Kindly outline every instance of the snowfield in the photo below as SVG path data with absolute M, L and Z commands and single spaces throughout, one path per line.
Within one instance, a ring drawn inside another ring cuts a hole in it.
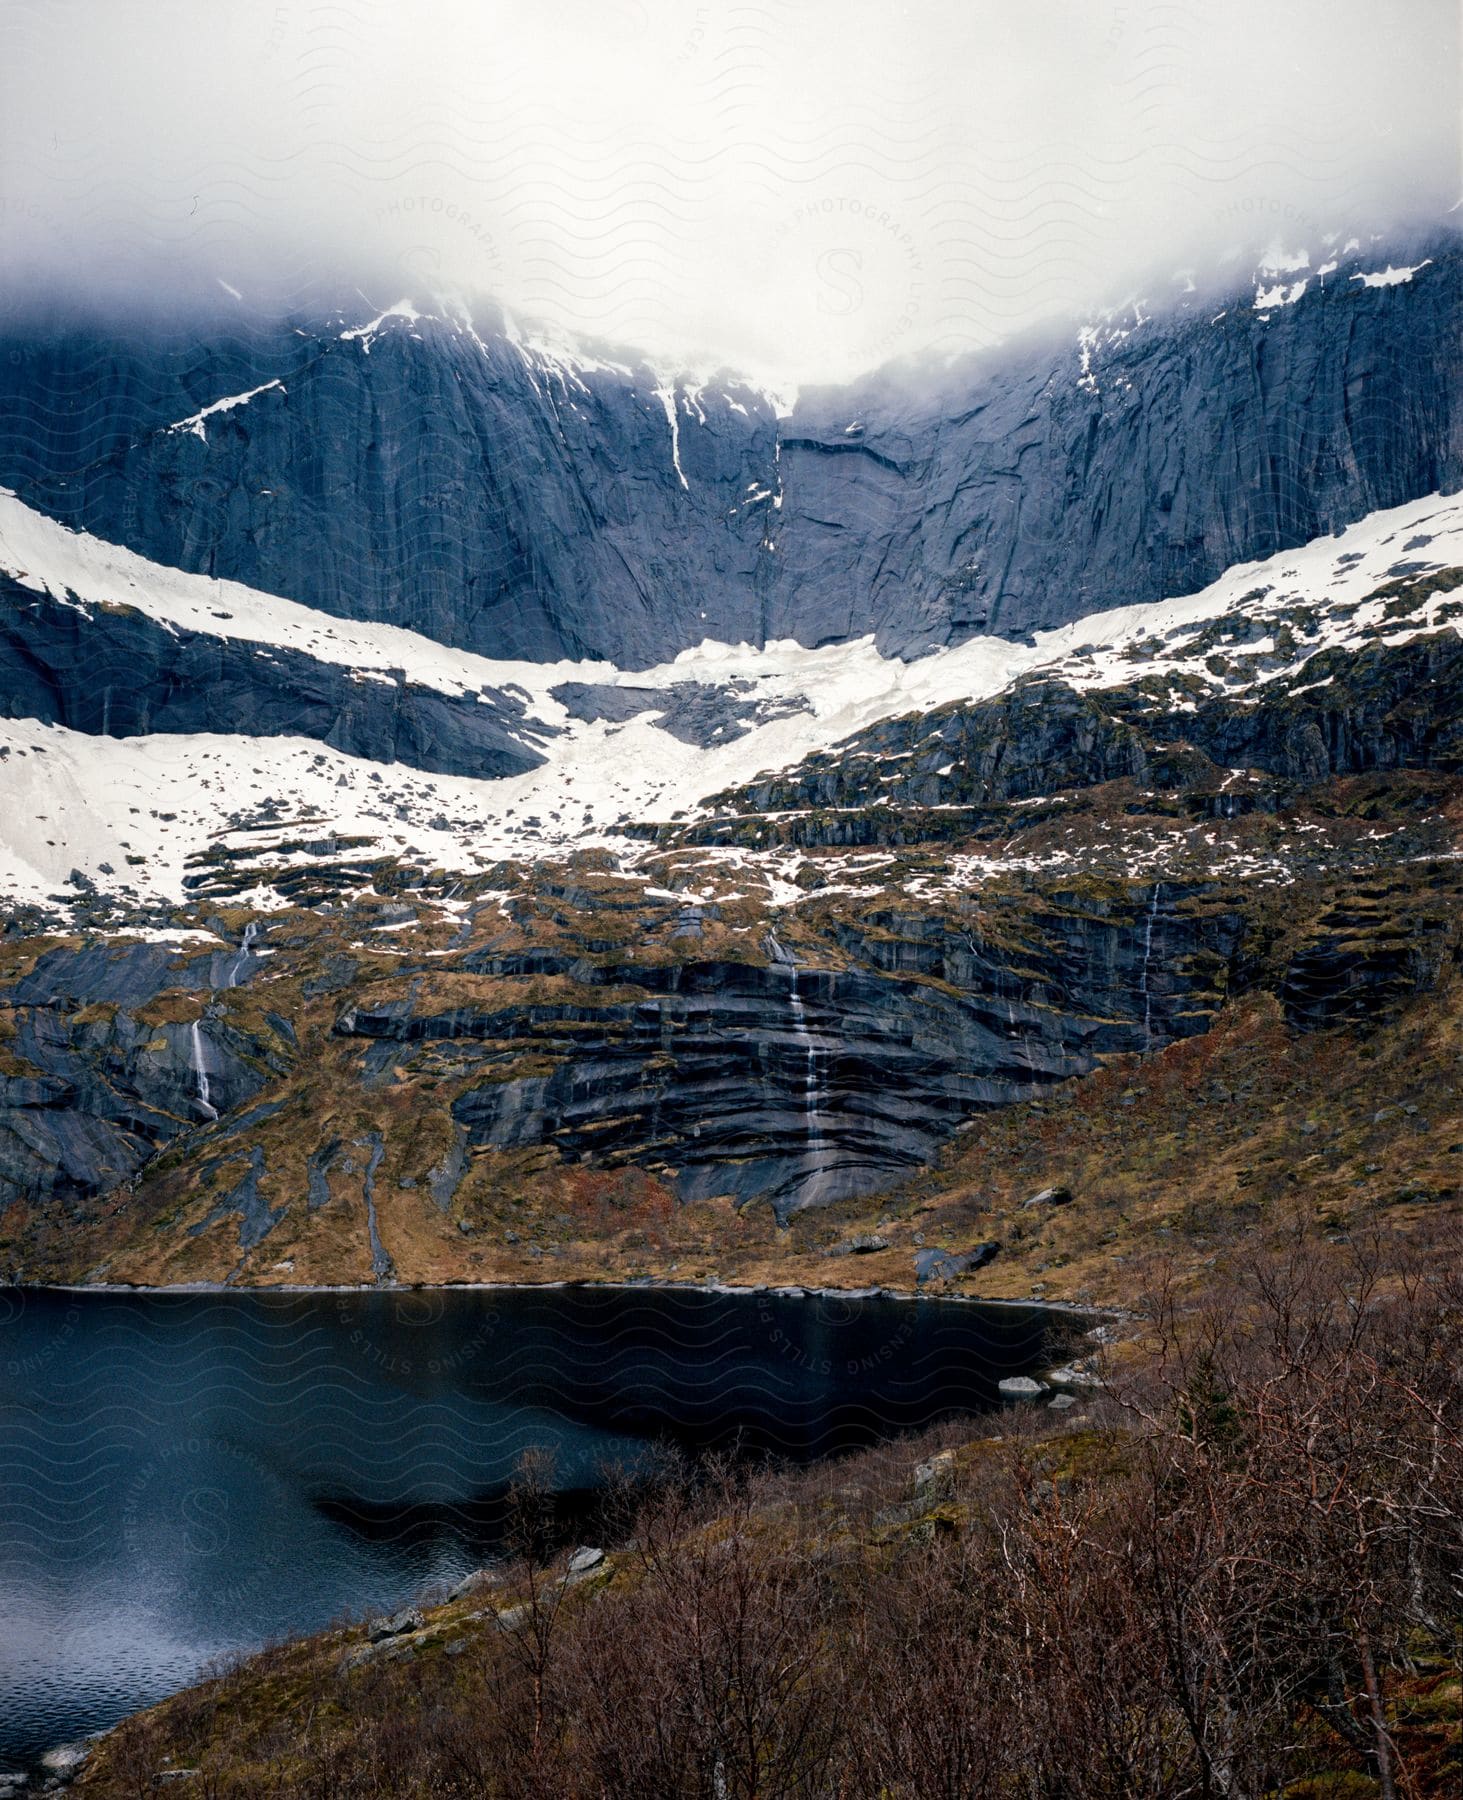
M 44 904 L 61 894 L 74 870 L 106 891 L 157 903 L 183 898 L 187 858 L 217 843 L 266 847 L 294 838 L 367 837 L 361 856 L 395 854 L 455 873 L 597 845 L 635 857 L 625 826 L 696 814 L 704 797 L 799 762 L 883 718 L 996 695 L 1022 677 L 1045 673 L 1080 687 L 1106 687 L 1163 669 L 1231 693 L 1295 670 L 1320 649 L 1376 641 L 1399 642 L 1433 628 L 1456 596 L 1437 594 L 1404 619 L 1383 620 L 1385 601 L 1365 598 L 1387 580 L 1463 563 L 1463 497 L 1432 496 L 1372 515 L 1338 535 L 1232 570 L 1198 594 L 1095 614 L 1021 644 L 980 637 L 907 663 L 880 655 L 871 638 L 810 650 L 788 640 L 757 647 L 708 641 L 653 670 L 622 672 L 607 664 L 494 662 L 390 626 L 341 620 L 290 600 L 164 567 L 51 521 L 0 491 L 0 567 L 25 586 L 82 607 L 126 603 L 167 625 L 297 650 L 384 681 L 408 680 L 457 695 L 514 687 L 526 696 L 532 720 L 551 726 L 544 767 L 508 779 L 478 780 L 366 763 L 307 739 L 164 735 L 124 739 L 95 737 L 25 720 L 0 721 L 0 772 L 7 809 L 0 833 L 0 893 Z M 703 748 L 665 730 L 652 693 L 689 683 L 783 710 Z M 566 682 L 648 691 L 643 712 L 625 722 L 575 720 L 551 691 Z M 1211 671 L 1204 628 L 1221 617 L 1254 621 L 1232 660 L 1251 663 L 1245 676 Z M 271 860 L 310 862 L 307 851 Z

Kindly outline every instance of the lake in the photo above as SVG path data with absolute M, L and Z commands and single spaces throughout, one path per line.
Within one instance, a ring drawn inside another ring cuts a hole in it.
M 50 1746 L 102 1727 L 190 1682 L 215 1658 L 282 1634 L 317 1629 L 344 1612 L 393 1608 L 480 1565 L 502 1537 L 505 1494 L 526 1452 L 548 1452 L 567 1514 L 615 1468 L 648 1467 L 667 1443 L 693 1455 L 720 1447 L 807 1461 L 997 1403 L 996 1380 L 1041 1366 L 1050 1316 L 1036 1308 L 848 1297 L 543 1288 L 309 1293 L 74 1293 L 0 1289 L 0 1769 L 20 1766 Z

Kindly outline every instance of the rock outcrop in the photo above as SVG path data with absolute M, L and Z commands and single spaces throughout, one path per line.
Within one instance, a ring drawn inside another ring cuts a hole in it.
M 413 980 L 385 996 L 357 978 L 336 1017 L 334 1036 L 359 1050 L 347 1063 L 360 1092 L 453 1078 L 450 1145 L 425 1176 L 426 1198 L 445 1210 L 473 1152 L 544 1146 L 562 1161 L 649 1169 L 686 1201 L 721 1195 L 766 1201 L 783 1220 L 796 1209 L 888 1186 L 927 1164 L 970 1112 L 1031 1096 L 1120 1052 L 1143 1051 L 1202 1030 L 1225 997 L 1246 927 L 1240 914 L 1202 889 L 1080 885 L 1028 892 L 993 915 L 987 940 L 934 911 L 879 912 L 841 927 L 827 966 L 807 967 L 769 939 L 767 961 L 698 958 L 690 936 L 679 961 L 581 951 L 467 952 L 455 966 L 452 1005 L 434 1004 Z M 295 1067 L 294 1032 L 247 1027 L 219 999 L 239 985 L 237 960 L 140 945 L 121 951 L 55 949 L 0 997 L 14 1025 L 8 1048 L 27 1070 L 0 1089 L 0 1177 L 9 1196 L 59 1202 L 118 1186 L 191 1127 L 203 1131 L 195 1152 L 227 1174 L 200 1228 L 236 1216 L 241 1248 L 257 1245 L 274 1225 L 253 1129 L 279 1111 L 278 1101 L 249 1105 L 271 1079 Z M 384 1146 L 378 1134 L 344 1143 L 338 1133 L 314 1144 L 298 1197 L 313 1212 L 328 1203 L 337 1169 L 365 1170 L 366 1209 Z M 371 1227 L 373 1265 L 388 1268 Z
M 6 1049 L 37 1075 L 0 1082 L 0 1193 L 7 1198 L 63 1205 L 122 1185 L 189 1126 L 241 1110 L 283 1066 L 264 1044 L 252 1040 L 226 1015 L 210 1016 L 209 999 L 252 974 L 253 959 L 204 955 L 181 958 L 172 947 L 136 944 L 120 949 L 93 948 L 52 950 L 0 998 L 11 1028 Z M 167 994 L 177 994 L 192 1017 L 148 1024 L 135 1017 L 143 1007 Z
M 1454 773 L 1463 767 L 1463 637 L 1451 630 L 1357 651 L 1321 650 L 1298 669 L 1236 696 L 1199 694 L 1159 679 L 1084 691 L 1047 677 L 1025 680 L 990 701 L 958 703 L 877 723 L 795 767 L 710 799 L 714 817 L 673 834 L 694 841 L 724 841 L 727 817 L 757 817 L 758 829 L 795 844 L 824 845 L 868 843 L 935 809 L 969 809 L 960 821 L 967 828 L 983 810 L 998 818 L 1013 804 L 1124 779 L 1143 789 L 1188 793 L 1222 817 L 1256 805 L 1276 806 L 1281 789 L 1295 790 L 1327 778 L 1412 768 Z M 1270 777 L 1269 783 L 1235 785 L 1236 770 Z
M 664 392 L 651 370 L 568 363 L 534 354 L 488 323 L 395 314 L 370 332 L 343 318 L 152 320 L 120 329 L 115 320 L 14 328 L 0 344 L 0 482 L 52 515 L 174 567 L 227 578 L 343 616 L 388 622 L 497 657 L 544 661 L 597 655 L 644 667 L 707 635 L 707 618 L 751 625 L 768 508 L 746 497 L 775 491 L 776 421 L 768 400 L 735 382 L 694 397 Z M 231 394 L 250 398 L 195 420 L 202 409 Z
M 284 648 L 166 625 L 122 604 L 90 608 L 33 593 L 0 575 L 0 716 L 33 718 L 84 732 L 122 738 L 149 733 L 231 733 L 254 737 L 309 736 L 348 754 L 387 764 L 399 762 L 431 772 L 489 778 L 521 773 L 543 762 L 532 743 L 551 728 L 528 718 L 522 698 L 499 690 L 457 696 L 409 682 L 402 671 L 361 673 Z

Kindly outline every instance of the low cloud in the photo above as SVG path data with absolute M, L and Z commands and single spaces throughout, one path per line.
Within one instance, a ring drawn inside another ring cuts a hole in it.
M 1458 198 L 1458 17 L 1451 0 L 1114 4 L 1109 0 L 925 0 L 902 8 L 860 0 L 701 5 L 692 0 L 548 0 L 517 8 L 455 1 L 197 5 L 195 0 L 28 0 L 0 22 L 0 261 L 11 280 L 97 295 L 237 290 L 260 304 L 358 288 L 374 303 L 442 289 L 492 296 L 518 314 L 698 364 L 728 363 L 775 378 L 840 379 L 897 356 L 978 348 L 1040 319 L 1219 272 L 1276 249 L 1316 252 L 1325 233 L 1366 234 L 1442 213 Z

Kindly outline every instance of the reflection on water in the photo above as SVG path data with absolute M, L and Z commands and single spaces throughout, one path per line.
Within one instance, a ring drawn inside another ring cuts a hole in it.
M 1040 1360 L 1044 1319 L 1037 1310 L 880 1301 L 599 1289 L 493 1292 L 142 1295 L 0 1293 L 0 1769 L 138 1708 L 190 1681 L 213 1659 L 276 1635 L 319 1627 L 342 1612 L 391 1607 L 479 1565 L 501 1534 L 505 1493 L 526 1452 L 549 1452 L 556 1486 L 566 1498 L 594 1490 L 609 1469 L 647 1466 L 666 1442 L 693 1454 L 717 1446 L 806 1460 L 992 1403 L 996 1379 Z

